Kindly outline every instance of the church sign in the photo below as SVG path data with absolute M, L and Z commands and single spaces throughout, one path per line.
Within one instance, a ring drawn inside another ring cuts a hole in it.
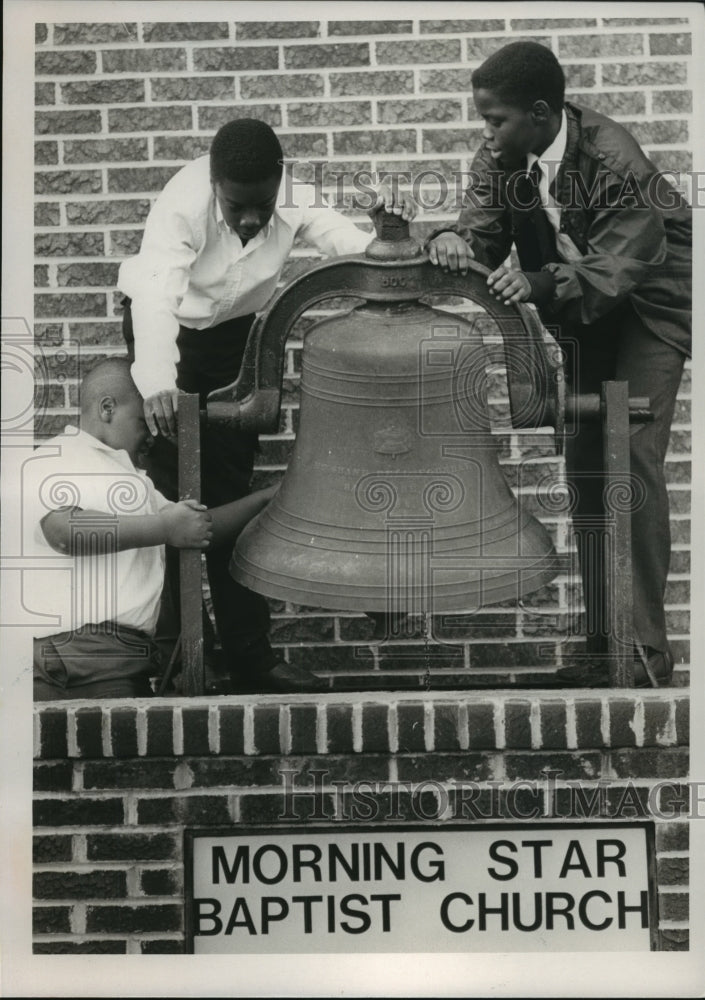
M 475 952 L 512 951 L 647 951 L 654 948 L 657 923 L 654 866 L 653 823 L 534 824 L 342 827 L 202 829 L 186 831 L 186 928 L 188 949 L 195 953 Z

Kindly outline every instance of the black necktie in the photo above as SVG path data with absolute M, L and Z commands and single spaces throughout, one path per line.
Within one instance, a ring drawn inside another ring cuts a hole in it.
M 522 271 L 537 272 L 547 263 L 558 261 L 556 245 L 555 231 L 542 206 L 539 189 L 540 171 L 539 162 L 535 160 L 528 174 L 523 171 L 516 173 L 510 180 L 510 195 L 514 220 L 513 235 Z

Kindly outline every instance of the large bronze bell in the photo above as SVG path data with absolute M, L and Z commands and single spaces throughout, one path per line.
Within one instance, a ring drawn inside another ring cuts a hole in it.
M 558 567 L 548 532 L 519 503 L 505 481 L 491 436 L 484 391 L 488 360 L 480 332 L 469 321 L 418 302 L 420 296 L 444 291 L 480 302 L 504 331 L 514 423 L 536 427 L 544 422 L 551 403 L 540 331 L 528 310 L 498 305 L 486 295 L 484 269 L 475 266 L 467 277 L 442 275 L 427 259 L 399 219 L 382 217 L 380 235 L 363 256 L 342 258 L 320 265 L 289 286 L 263 315 L 251 335 L 242 375 L 234 387 L 239 425 L 271 429 L 276 426 L 286 333 L 306 308 L 327 297 L 353 294 L 366 300 L 363 305 L 317 324 L 304 338 L 300 420 L 294 451 L 280 490 L 267 508 L 242 532 L 233 555 L 230 572 L 242 584 L 271 598 L 340 610 L 419 613 L 467 610 L 521 597 L 553 579 Z M 209 414 L 231 405 L 210 399 Z

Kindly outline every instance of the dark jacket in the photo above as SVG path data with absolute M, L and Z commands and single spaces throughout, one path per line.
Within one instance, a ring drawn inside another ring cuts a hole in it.
M 646 327 L 661 339 L 689 355 L 691 344 L 691 278 L 692 244 L 690 207 L 667 179 L 654 166 L 625 127 L 598 113 L 566 102 L 568 134 L 565 154 L 549 191 L 561 208 L 560 227 L 584 256 L 575 262 L 546 263 L 538 275 L 530 275 L 535 300 L 544 323 L 567 330 L 596 322 L 628 298 Z M 465 203 L 456 226 L 447 227 L 471 243 L 476 259 L 494 270 L 508 257 L 519 220 L 507 197 L 508 171 L 482 147 L 474 158 Z

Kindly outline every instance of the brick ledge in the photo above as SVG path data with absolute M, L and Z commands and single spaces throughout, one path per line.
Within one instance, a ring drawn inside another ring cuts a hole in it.
M 82 759 L 209 756 L 443 752 L 485 750 L 565 751 L 687 747 L 689 738 L 689 696 L 683 688 L 651 690 L 617 689 L 563 692 L 365 692 L 306 695 L 113 700 L 108 706 L 91 702 L 43 702 L 34 709 L 34 754 L 37 759 Z

